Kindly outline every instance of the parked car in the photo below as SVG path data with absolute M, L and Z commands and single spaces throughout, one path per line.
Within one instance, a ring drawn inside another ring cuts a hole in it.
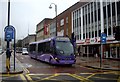
M 22 55 L 28 55 L 28 53 L 27 48 L 22 48 Z

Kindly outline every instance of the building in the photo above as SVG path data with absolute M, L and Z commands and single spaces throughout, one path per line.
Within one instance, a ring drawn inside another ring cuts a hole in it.
M 1 39 L 0 37 L 0 39 L 0 47 L 2 42 Z
M 47 38 L 50 36 L 50 24 L 52 20 L 51 18 L 47 18 L 43 19 L 40 23 L 37 24 L 36 31 L 36 37 L 37 41 Z
M 101 33 L 103 33 L 104 32 L 107 36 L 106 40 L 107 38 L 106 44 L 103 45 L 103 52 L 102 57 L 109 58 L 120 58 L 120 45 L 119 41 L 116 41 L 114 37 L 113 28 L 116 26 L 120 26 L 120 2 L 119 0 L 115 0 L 110 2 L 101 0 L 100 1 L 96 0 L 93 2 L 89 2 L 84 5 L 81 6 L 81 5 L 73 11 L 72 12 L 72 32 L 74 32 L 76 36 L 77 40 L 76 42 L 79 47 L 80 45 L 80 49 L 82 53 L 81 55 L 84 56 L 94 56 L 96 52 L 98 55 L 96 56 L 100 56 L 101 52 L 101 45 L 100 41 Z
M 22 40 L 22 47 L 25 48 L 29 48 L 29 43 L 37 41 L 36 40 L 36 34 L 32 34 L 27 36 Z
M 80 6 L 84 5 L 86 2 L 83 2 L 81 3 L 78 2 L 76 3 L 64 11 L 58 15 L 57 16 L 57 35 L 60 36 L 67 36 L 71 37 L 72 29 L 72 17 L 71 12 L 76 9 Z M 55 26 L 56 22 L 55 24 L 56 20 L 56 16 L 55 19 L 54 17 L 50 25 L 50 36 L 55 36 L 56 30 L 56 24 Z

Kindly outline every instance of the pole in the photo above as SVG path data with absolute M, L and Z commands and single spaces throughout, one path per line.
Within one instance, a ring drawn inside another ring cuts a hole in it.
M 10 53 L 9 53 L 10 51 L 9 47 L 10 41 L 7 41 L 7 45 L 6 54 L 6 67 L 7 71 L 10 71 Z M 8 27 L 10 24 L 10 0 L 8 0 Z
M 16 36 L 16 32 L 14 27 L 14 72 L 15 70 L 15 58 L 16 46 L 15 42 Z
M 56 19 L 56 37 L 57 35 L 57 5 L 55 3 L 55 7 Z
M 10 0 L 8 2 L 8 27 L 10 24 Z
M 100 69 L 102 66 L 102 61 L 103 49 L 103 44 L 101 42 L 101 50 L 100 61 Z

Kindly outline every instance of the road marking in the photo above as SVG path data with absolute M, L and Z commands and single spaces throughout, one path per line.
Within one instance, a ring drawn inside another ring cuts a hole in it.
M 30 73 L 28 69 L 24 68 L 23 69 L 27 74 Z
M 52 74 L 28 74 L 30 77 L 30 75 L 33 76 L 45 75 L 54 75 Z
M 42 80 L 49 80 L 54 77 L 58 76 L 60 74 L 54 74 L 54 75 L 41 79 Z
M 8 76 L 9 77 L 18 76 L 20 74 L 0 74 L 0 76 Z
M 78 75 L 74 74 L 68 74 L 68 75 L 73 77 L 79 80 L 87 82 L 94 82 L 90 80 Z
M 118 82 L 120 82 L 120 75 L 117 81 Z
M 27 74 L 26 76 L 28 80 L 32 80 L 32 78 Z
M 95 75 L 95 73 L 93 74 L 92 74 L 89 76 L 85 78 L 88 79 L 93 76 Z
M 26 80 L 26 79 L 23 74 L 20 74 L 21 79 L 24 81 Z
M 23 70 L 27 73 L 30 73 L 22 64 L 17 58 L 16 59 L 21 66 L 22 68 L 23 66 Z

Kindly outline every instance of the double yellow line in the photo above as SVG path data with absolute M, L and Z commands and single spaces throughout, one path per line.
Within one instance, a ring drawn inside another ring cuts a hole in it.
M 26 68 L 23 68 L 23 69 L 27 74 L 30 73 Z M 17 62 L 21 65 L 22 68 L 23 66 L 20 61 L 16 58 Z

